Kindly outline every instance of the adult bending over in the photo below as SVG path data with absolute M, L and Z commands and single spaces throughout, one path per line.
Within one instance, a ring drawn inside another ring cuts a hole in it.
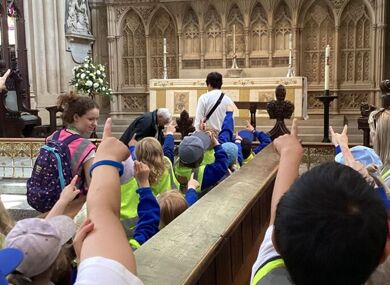
M 164 142 L 163 128 L 171 121 L 172 116 L 168 109 L 164 108 L 160 108 L 151 112 L 147 112 L 135 119 L 129 126 L 123 134 L 120 139 L 123 143 L 127 146 L 133 137 L 138 141 L 146 137 L 155 137 L 162 145 Z

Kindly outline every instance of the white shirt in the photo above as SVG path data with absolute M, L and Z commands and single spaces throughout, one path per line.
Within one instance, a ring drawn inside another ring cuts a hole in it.
M 274 226 L 270 225 L 267 230 L 264 237 L 262 244 L 261 244 L 257 259 L 254 264 L 252 268 L 251 280 L 250 284 L 252 284 L 253 278 L 255 274 L 262 265 L 267 261 L 274 257 L 279 256 L 272 242 L 272 235 Z
M 216 103 L 222 92 L 222 91 L 218 89 L 214 89 L 204 94 L 200 97 L 198 101 L 196 114 L 195 119 L 195 126 L 196 130 L 199 130 L 200 121 L 206 117 L 206 116 Z M 209 127 L 220 131 L 226 114 L 226 109 L 227 105 L 234 104 L 232 100 L 225 94 L 220 104 L 216 109 L 207 122 L 207 127 Z
M 125 268 L 123 265 L 116 261 L 107 258 L 101 257 L 92 257 L 86 259 L 81 262 L 78 268 L 77 278 L 75 284 L 76 285 L 105 285 L 109 284 L 122 285 L 143 285 L 142 281 L 136 276 Z

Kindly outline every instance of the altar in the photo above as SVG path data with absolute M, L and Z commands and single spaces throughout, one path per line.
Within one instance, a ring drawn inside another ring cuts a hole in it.
M 302 119 L 307 119 L 307 81 L 306 77 L 290 77 L 286 78 L 280 77 L 268 77 L 266 78 L 223 78 L 222 91 L 234 101 L 267 102 L 275 99 L 275 88 L 280 84 L 284 85 L 286 89 L 286 100 L 290 101 L 295 105 L 294 117 Z M 187 110 L 192 118 L 195 116 L 198 99 L 201 95 L 207 92 L 207 87 L 204 79 L 151 79 L 149 86 L 150 89 L 148 105 L 149 111 L 159 108 L 165 107 L 172 111 L 174 117 L 178 117 L 181 111 Z M 249 118 L 249 110 L 236 110 L 235 116 L 241 118 Z M 261 117 L 268 117 L 266 110 L 258 110 L 256 116 Z

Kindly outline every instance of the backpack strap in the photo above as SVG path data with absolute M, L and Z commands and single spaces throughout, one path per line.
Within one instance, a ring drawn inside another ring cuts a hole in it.
M 204 122 L 208 121 L 209 119 L 216 109 L 220 104 L 224 96 L 224 95 L 223 91 L 213 107 L 206 116 L 204 120 Z

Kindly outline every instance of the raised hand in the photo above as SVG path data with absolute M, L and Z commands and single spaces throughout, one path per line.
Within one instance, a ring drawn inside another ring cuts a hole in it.
M 139 161 L 134 161 L 134 167 L 135 177 L 140 187 L 148 187 L 150 186 L 149 181 L 149 176 L 150 170 L 147 164 L 144 163 Z
M 299 140 L 298 135 L 298 120 L 294 118 L 292 125 L 290 134 L 286 134 L 275 139 L 273 143 L 276 150 L 279 154 L 298 154 L 302 155 L 303 153 L 303 149 Z
M 76 188 L 76 184 L 78 177 L 78 175 L 75 175 L 71 181 L 63 190 L 60 195 L 60 200 L 67 205 L 76 198 L 76 197 L 80 192 L 80 190 Z
M 197 189 L 200 185 L 200 183 L 196 180 L 194 178 L 194 173 L 192 173 L 189 182 L 188 180 L 187 189 L 193 188 L 191 189 Z
M 172 134 L 176 132 L 176 126 L 174 126 L 173 122 L 169 123 L 167 126 L 166 133 L 168 134 Z
M 105 159 L 109 159 L 120 162 L 126 160 L 130 154 L 128 149 L 122 142 L 115 138 L 111 136 L 112 134 L 111 130 L 112 126 L 112 121 L 110 117 L 106 121 L 104 128 L 102 141 L 98 147 L 94 161 L 95 162 Z
M 337 145 L 344 146 L 348 146 L 348 137 L 347 135 L 348 127 L 349 126 L 345 125 L 341 134 L 334 132 L 334 131 L 331 125 L 329 128 L 329 129 L 331 136 L 332 143 L 336 146 Z

